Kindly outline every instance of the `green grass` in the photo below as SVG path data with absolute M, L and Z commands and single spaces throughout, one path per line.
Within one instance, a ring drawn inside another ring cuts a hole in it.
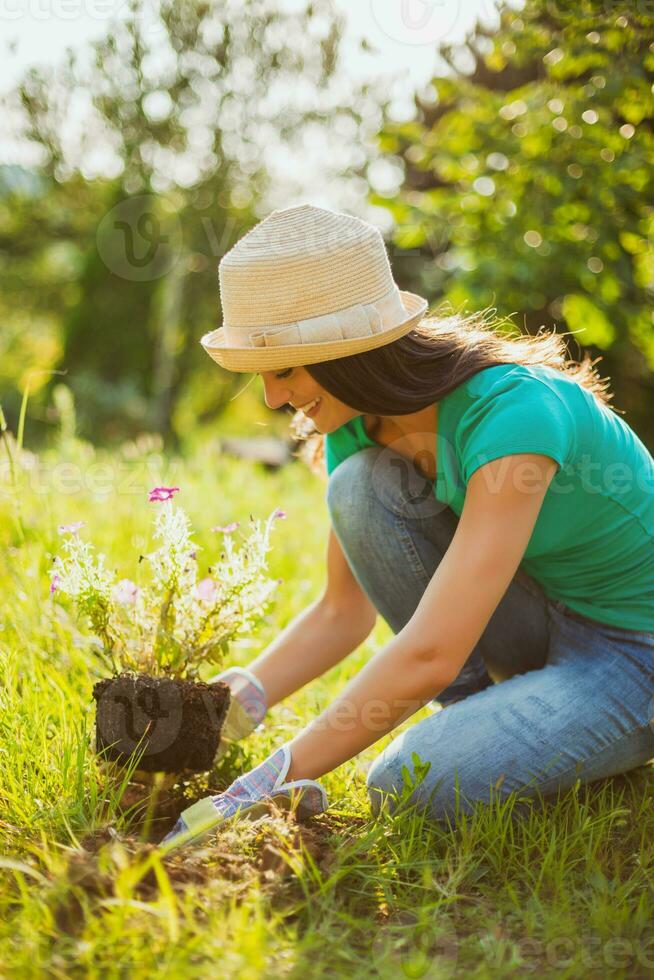
M 653 774 L 649 767 L 587 788 L 579 787 L 556 802 L 533 801 L 523 816 L 511 815 L 514 802 L 478 810 L 448 832 L 410 811 L 372 821 L 365 789 L 365 767 L 388 739 L 323 779 L 332 804 L 328 813 L 300 829 L 281 816 L 223 830 L 212 847 L 181 853 L 163 866 L 146 840 L 172 825 L 172 812 L 162 816 L 156 797 L 131 800 L 126 783 L 103 772 L 94 755 L 92 685 L 102 675 L 89 650 L 88 635 L 48 595 L 48 567 L 58 546 L 57 523 L 84 519 L 93 540 L 122 574 L 129 575 L 148 538 L 151 516 L 144 492 L 158 482 L 181 486 L 179 501 L 191 516 L 199 542 L 209 548 L 212 524 L 266 515 L 277 505 L 289 515 L 275 526 L 270 572 L 284 579 L 278 601 L 258 634 L 235 647 L 230 661 L 246 663 L 322 590 L 327 523 L 323 484 L 299 463 L 272 474 L 250 464 L 222 459 L 207 445 L 198 444 L 187 460 L 167 460 L 146 446 L 103 454 L 70 439 L 38 460 L 23 459 L 0 485 L 0 659 L 2 665 L 0 767 L 0 976 L 205 977 L 371 977 L 654 976 Z M 381 618 L 372 636 L 344 664 L 271 711 L 265 732 L 256 733 L 208 778 L 214 787 L 265 756 L 315 714 L 391 635 Z M 198 778 L 186 787 L 187 800 L 201 794 L 207 784 Z

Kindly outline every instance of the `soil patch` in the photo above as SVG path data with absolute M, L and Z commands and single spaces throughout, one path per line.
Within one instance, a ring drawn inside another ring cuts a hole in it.
M 217 901 L 230 901 L 244 896 L 254 882 L 262 886 L 272 896 L 282 893 L 293 878 L 300 875 L 308 859 L 326 873 L 336 858 L 334 835 L 343 829 L 324 813 L 305 824 L 298 823 L 294 815 L 271 805 L 269 814 L 255 822 L 246 820 L 232 822 L 221 829 L 212 844 L 181 849 L 168 855 L 164 862 L 166 874 L 173 890 L 180 893 L 193 886 L 200 887 Z M 135 837 L 118 835 L 112 826 L 90 832 L 82 839 L 80 848 L 67 850 L 64 872 L 51 879 L 49 903 L 59 930 L 69 935 L 76 935 L 82 929 L 86 918 L 98 911 L 102 902 L 116 897 L 115 880 L 127 865 L 143 861 L 156 848 L 156 844 L 144 844 Z M 157 900 L 159 888 L 154 871 L 150 868 L 134 886 L 134 898 L 144 902 Z
M 207 683 L 137 674 L 124 673 L 96 683 L 93 689 L 93 696 L 96 702 L 96 751 L 108 760 L 123 763 L 143 751 L 138 764 L 140 770 L 148 772 L 200 772 L 209 770 L 213 763 L 230 698 L 230 689 L 222 682 Z

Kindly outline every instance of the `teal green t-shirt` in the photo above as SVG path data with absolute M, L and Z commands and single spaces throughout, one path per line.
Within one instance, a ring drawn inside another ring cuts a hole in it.
M 607 624 L 642 631 L 654 631 L 654 458 L 628 424 L 577 382 L 552 367 L 505 364 L 483 369 L 439 401 L 436 447 L 437 480 L 433 482 L 435 495 L 460 517 L 470 476 L 484 463 L 513 453 L 542 453 L 560 464 L 545 496 L 521 565 L 542 587 L 547 596 L 561 601 L 574 611 Z M 361 414 L 325 437 L 326 468 L 329 475 L 347 457 L 364 447 L 379 445 L 366 434 Z

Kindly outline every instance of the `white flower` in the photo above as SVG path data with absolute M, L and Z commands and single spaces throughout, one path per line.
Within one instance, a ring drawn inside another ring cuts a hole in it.
M 58 526 L 58 532 L 60 535 L 67 534 L 77 534 L 78 530 L 85 525 L 86 522 L 82 521 L 78 521 L 68 524 L 63 524 Z
M 219 592 L 217 584 L 211 577 L 204 577 L 196 586 L 194 592 L 195 596 L 200 600 L 206 602 L 214 602 L 217 600 Z
M 135 604 L 140 593 L 138 586 L 129 579 L 122 579 L 112 588 L 112 597 L 114 601 L 121 605 L 129 606 Z

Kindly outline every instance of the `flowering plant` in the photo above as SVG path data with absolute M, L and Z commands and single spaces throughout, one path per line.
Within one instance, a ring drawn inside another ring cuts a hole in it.
M 49 592 L 74 598 L 79 616 L 87 616 L 99 645 L 98 653 L 114 674 L 126 670 L 194 680 L 204 659 L 219 664 L 231 641 L 254 626 L 262 616 L 279 581 L 264 576 L 272 522 L 286 515 L 277 508 L 264 523 L 250 516 L 250 534 L 238 549 L 232 537 L 240 522 L 211 528 L 223 535 L 220 558 L 209 566 L 207 575 L 199 580 L 197 554 L 200 548 L 193 542 L 189 518 L 173 499 L 179 488 L 157 487 L 149 492 L 149 501 L 161 504 L 155 519 L 153 537 L 161 545 L 138 561 L 148 561 L 151 581 L 140 586 L 128 578 L 116 580 L 106 568 L 104 554 L 95 555 L 93 547 L 78 535 L 84 521 L 59 526 L 59 533 L 64 535 L 63 554 L 54 559 Z

